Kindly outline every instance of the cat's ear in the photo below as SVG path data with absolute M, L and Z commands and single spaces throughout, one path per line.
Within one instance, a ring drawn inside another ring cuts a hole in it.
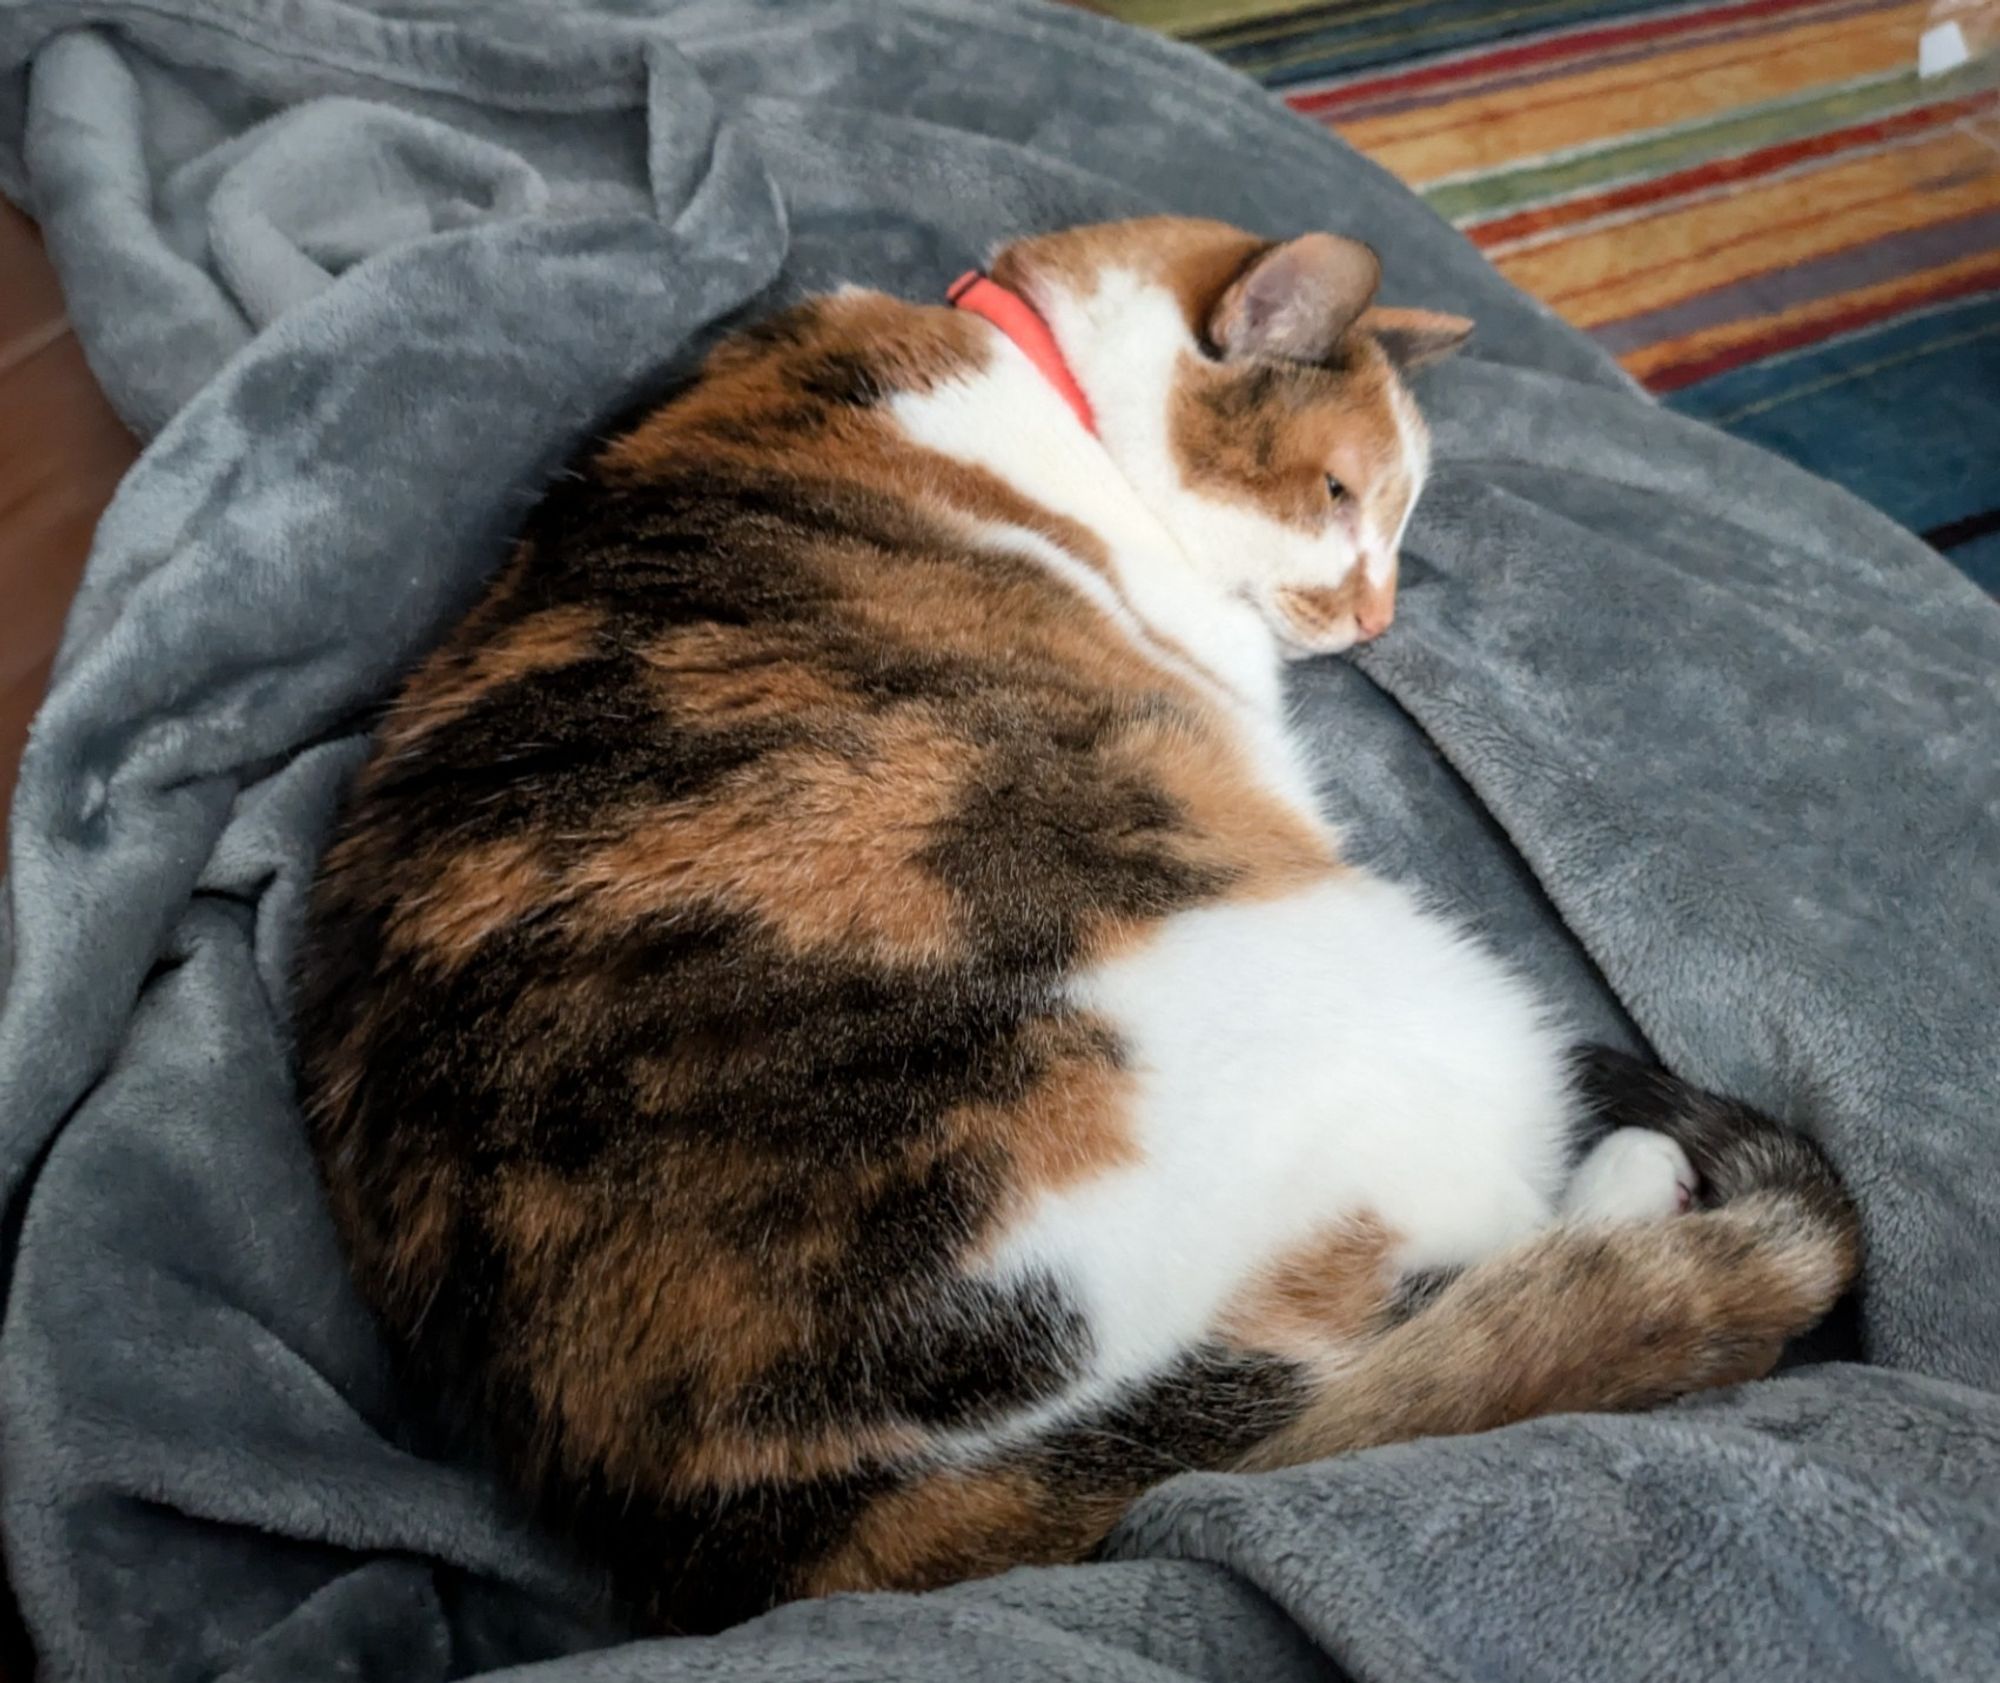
M 1377 340 L 1393 366 L 1402 371 L 1422 367 L 1451 355 L 1467 341 L 1475 325 L 1467 318 L 1430 310 L 1396 308 L 1368 309 L 1357 325 Z
M 1367 309 L 1380 284 L 1381 266 L 1374 252 L 1361 242 L 1326 233 L 1310 233 L 1267 249 L 1231 284 L 1211 313 L 1207 336 L 1226 359 L 1263 356 L 1310 362 L 1324 361 Z

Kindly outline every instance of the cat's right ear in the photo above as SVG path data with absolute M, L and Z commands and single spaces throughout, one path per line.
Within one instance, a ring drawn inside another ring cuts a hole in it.
M 1358 323 L 1360 330 L 1374 337 L 1396 370 L 1405 372 L 1428 365 L 1455 353 L 1471 335 L 1475 326 L 1469 319 L 1440 312 L 1417 309 L 1380 308 L 1367 311 Z
M 1208 337 L 1225 359 L 1265 356 L 1307 362 L 1323 362 L 1371 303 L 1379 286 L 1382 266 L 1372 249 L 1358 241 L 1326 233 L 1310 233 L 1266 249 L 1228 288 L 1210 315 Z

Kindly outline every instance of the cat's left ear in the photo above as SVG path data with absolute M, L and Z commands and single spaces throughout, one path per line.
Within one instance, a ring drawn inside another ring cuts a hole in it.
M 1442 360 L 1457 351 L 1471 335 L 1475 324 L 1465 317 L 1419 309 L 1378 307 L 1367 310 L 1355 325 L 1376 339 L 1394 367 L 1403 372 Z
M 1229 287 L 1211 312 L 1207 335 L 1225 358 L 1274 357 L 1305 362 L 1322 362 L 1365 311 L 1379 287 L 1381 268 L 1375 253 L 1361 242 L 1327 233 L 1312 233 L 1266 248 Z

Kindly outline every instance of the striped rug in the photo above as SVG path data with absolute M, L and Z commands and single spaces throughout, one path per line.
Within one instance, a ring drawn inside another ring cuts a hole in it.
M 1618 0 L 1293 0 L 1112 0 L 1106 9 L 1196 42 L 1256 77 L 1415 186 L 1507 275 L 1591 334 L 1666 403 L 1770 447 L 1846 485 L 1925 535 L 1989 590 L 2000 591 L 2000 52 L 1940 78 L 1918 77 L 1918 42 L 1931 7 L 1892 0 L 1753 0 L 1673 6 Z

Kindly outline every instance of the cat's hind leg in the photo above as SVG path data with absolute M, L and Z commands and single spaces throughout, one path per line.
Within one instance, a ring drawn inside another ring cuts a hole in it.
M 1570 1220 L 1462 1272 L 1416 1313 L 1366 1344 L 1295 1420 L 1250 1451 L 1240 1465 L 1252 1469 L 1287 1465 L 1401 1439 L 1479 1431 L 1547 1413 L 1642 1409 L 1694 1391 L 1761 1377 L 1775 1365 L 1786 1343 L 1817 1325 L 1852 1283 L 1861 1264 L 1858 1215 L 1824 1155 L 1805 1137 L 1736 1102 L 1702 1092 L 1630 1060 L 1607 1053 L 1595 1072 L 1599 1096 L 1680 1149 L 1698 1174 L 1701 1211 L 1677 1219 L 1615 1223 Z M 1629 1181 L 1662 1201 L 1668 1157 L 1655 1154 Z M 1620 1189 L 1603 1203 L 1624 1201 L 1628 1146 L 1611 1159 Z

